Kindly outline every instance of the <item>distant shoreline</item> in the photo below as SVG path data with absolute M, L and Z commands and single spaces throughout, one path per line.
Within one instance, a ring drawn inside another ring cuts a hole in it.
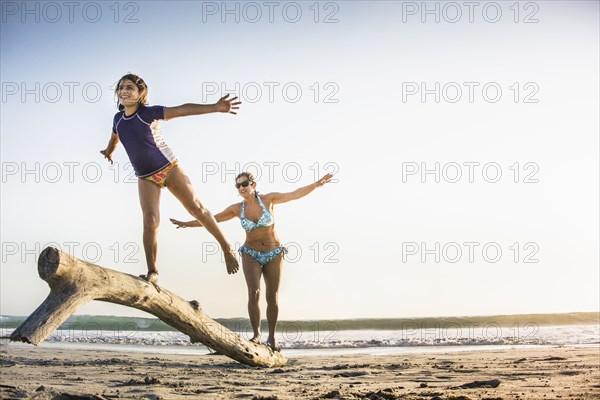
M 278 323 L 278 331 L 293 329 L 326 331 L 327 330 L 393 330 L 416 329 L 432 329 L 476 326 L 497 326 L 502 327 L 534 325 L 539 326 L 600 324 L 600 311 L 596 312 L 583 312 L 563 313 L 478 316 L 432 317 L 410 318 L 370 318 L 319 320 L 283 320 Z M 73 315 L 58 329 L 89 329 L 153 331 L 174 331 L 175 329 L 156 318 L 111 316 L 99 315 Z M 249 324 L 248 318 L 218 318 L 214 320 L 232 330 L 243 331 Z M 27 317 L 23 316 L 9 316 L 1 315 L 0 320 L 0 328 L 13 329 L 20 325 Z M 262 321 L 263 327 L 267 326 L 266 321 Z

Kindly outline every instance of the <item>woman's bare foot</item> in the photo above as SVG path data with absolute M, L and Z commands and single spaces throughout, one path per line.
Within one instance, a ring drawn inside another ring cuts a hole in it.
M 148 274 L 144 275 L 139 275 L 139 277 L 145 280 L 150 283 L 155 284 L 157 283 L 158 279 L 158 272 L 156 271 L 149 271 Z
M 260 336 L 258 335 L 259 336 L 255 336 L 250 339 L 248 340 L 253 343 L 258 344 L 260 343 Z
M 227 250 L 229 251 L 224 251 L 224 256 L 226 264 L 226 266 L 228 274 L 234 274 L 238 272 L 239 268 L 239 264 L 235 254 L 232 250 Z
M 268 347 L 272 349 L 275 352 L 280 352 L 281 348 L 276 342 L 274 338 L 269 338 L 266 343 Z

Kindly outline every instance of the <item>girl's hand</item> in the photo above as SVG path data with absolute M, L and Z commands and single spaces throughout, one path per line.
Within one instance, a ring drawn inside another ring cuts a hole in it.
M 175 225 L 177 225 L 177 229 L 182 228 L 186 228 L 187 226 L 185 222 L 176 220 L 171 218 L 170 221 Z
M 238 110 L 241 103 L 242 102 L 232 102 L 235 100 L 239 98 L 237 96 L 231 99 L 226 99 L 230 96 L 227 94 L 219 99 L 219 100 L 216 104 L 216 108 L 217 112 L 229 113 L 234 114 L 238 114 L 232 110 Z
M 107 151 L 105 150 L 101 150 L 100 153 L 113 165 L 114 163 L 112 159 L 112 155 L 111 154 L 107 154 Z
M 333 174 L 329 173 L 327 174 L 317 181 L 315 183 L 317 187 L 320 187 L 330 182 L 333 176 Z

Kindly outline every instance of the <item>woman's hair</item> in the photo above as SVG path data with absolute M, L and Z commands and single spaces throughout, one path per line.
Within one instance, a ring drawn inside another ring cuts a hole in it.
M 139 104 L 143 106 L 147 104 L 148 89 L 147 85 L 143 79 L 137 75 L 129 73 L 120 78 L 116 86 L 115 90 L 115 94 L 117 97 L 117 106 L 120 111 L 124 110 L 124 106 L 119 103 L 118 94 L 121 83 L 125 80 L 129 80 L 133 82 L 137 86 L 139 93 Z
M 253 174 L 249 172 L 243 172 L 239 174 L 236 177 L 235 181 L 237 182 L 239 178 L 245 177 L 246 178 L 252 183 L 255 183 L 255 179 Z M 255 192 L 255 196 L 257 197 L 259 192 L 256 189 Z
M 248 179 L 249 181 L 254 182 L 255 182 L 255 179 L 252 173 L 248 172 L 243 172 L 237 175 L 235 180 L 237 181 L 239 178 L 244 177 Z

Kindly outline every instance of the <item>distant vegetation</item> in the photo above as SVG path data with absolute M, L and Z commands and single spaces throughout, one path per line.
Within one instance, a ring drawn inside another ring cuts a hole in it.
M 584 324 L 600 324 L 600 312 L 577 312 L 560 314 L 530 314 L 458 317 L 400 318 L 325 320 L 279 321 L 278 330 L 290 333 L 306 331 L 370 330 L 401 330 L 463 327 L 470 326 L 474 327 L 497 326 L 504 327 L 534 325 L 540 326 Z M 148 331 L 173 331 L 176 330 L 156 318 L 148 318 L 105 316 L 94 316 L 83 315 L 72 316 L 58 329 L 75 330 Z M 250 329 L 249 320 L 244 318 L 216 319 L 216 321 L 234 331 L 239 332 Z M 0 328 L 13 329 L 22 323 L 26 318 L 21 316 L 0 316 Z M 263 321 L 263 327 L 266 331 L 266 321 Z

